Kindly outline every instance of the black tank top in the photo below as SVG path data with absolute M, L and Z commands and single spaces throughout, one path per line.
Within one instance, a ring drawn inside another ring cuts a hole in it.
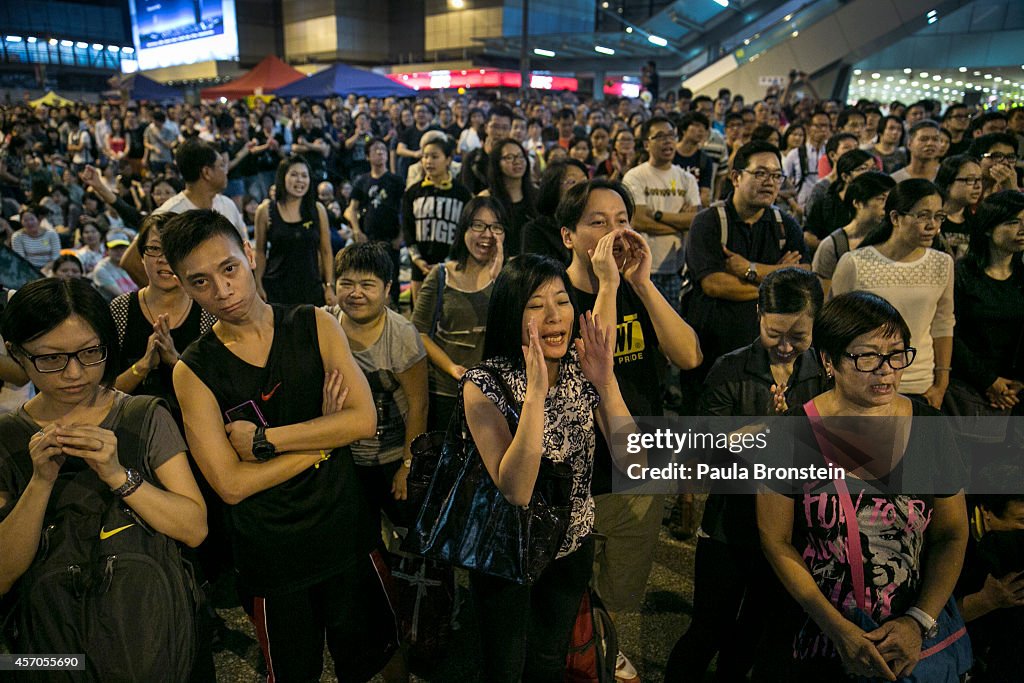
M 379 514 L 372 510 L 360 485 L 348 446 L 334 450 L 330 458 L 278 485 L 253 495 L 234 506 L 226 506 L 236 566 L 242 586 L 254 595 L 263 597 L 308 587 L 344 570 L 375 548 L 380 532 Z M 322 416 L 323 368 L 313 306 L 274 306 L 274 336 L 265 368 L 251 365 L 230 352 L 212 330 L 188 348 L 181 358 L 214 394 L 222 413 L 252 399 L 271 427 L 298 423 Z
M 287 222 L 281 216 L 276 202 L 272 201 L 269 206 L 269 221 L 267 237 L 269 244 L 266 266 L 262 281 L 269 302 L 283 304 L 298 304 L 303 303 L 321 306 L 325 303 L 319 263 L 320 228 L 318 219 Z

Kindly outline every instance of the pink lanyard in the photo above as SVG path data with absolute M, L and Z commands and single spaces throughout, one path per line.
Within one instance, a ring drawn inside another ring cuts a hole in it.
M 864 578 L 863 557 L 857 514 L 844 479 L 837 478 L 832 481 L 836 489 L 847 525 L 847 537 L 846 558 L 850 568 L 855 598 L 857 607 L 869 614 L 871 608 Z M 823 423 L 814 403 L 812 399 L 803 406 L 822 454 L 829 464 L 838 467 L 831 442 L 829 441 Z

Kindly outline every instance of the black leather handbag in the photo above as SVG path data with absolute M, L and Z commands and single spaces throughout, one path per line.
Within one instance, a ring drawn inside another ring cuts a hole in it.
M 402 550 L 520 584 L 531 585 L 556 556 L 569 526 L 571 508 L 572 468 L 566 463 L 543 457 L 531 501 L 528 506 L 517 506 L 508 502 L 487 471 L 466 425 L 461 382 L 457 407 L 446 433 L 434 432 L 421 435 L 413 442 L 413 461 L 408 480 L 410 501 L 415 507 L 421 495 L 414 524 L 402 545 Z M 518 424 L 518 405 L 509 386 L 497 371 L 481 366 L 491 374 L 503 393 L 509 412 L 505 416 L 514 437 Z

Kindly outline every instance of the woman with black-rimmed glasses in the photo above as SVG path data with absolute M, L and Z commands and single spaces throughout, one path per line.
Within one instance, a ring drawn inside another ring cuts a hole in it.
M 935 183 L 945 194 L 943 208 L 946 214 L 938 239 L 938 247 L 958 261 L 966 255 L 972 229 L 972 224 L 975 208 L 982 196 L 983 179 L 979 159 L 966 154 L 960 154 L 944 158 L 937 175 Z

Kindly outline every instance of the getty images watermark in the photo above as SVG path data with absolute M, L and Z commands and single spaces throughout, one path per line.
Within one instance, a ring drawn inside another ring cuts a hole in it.
M 667 494 L 689 492 L 756 493 L 766 488 L 788 495 L 799 495 L 813 489 L 830 487 L 835 480 L 855 478 L 879 494 L 951 494 L 961 490 L 970 493 L 999 494 L 1024 493 L 1024 418 L 1009 417 L 957 418 L 943 416 L 869 417 L 826 417 L 817 425 L 817 435 L 805 415 L 771 417 L 639 417 L 632 420 L 613 419 L 610 442 L 613 492 Z M 829 457 L 824 454 L 821 437 L 826 439 Z

